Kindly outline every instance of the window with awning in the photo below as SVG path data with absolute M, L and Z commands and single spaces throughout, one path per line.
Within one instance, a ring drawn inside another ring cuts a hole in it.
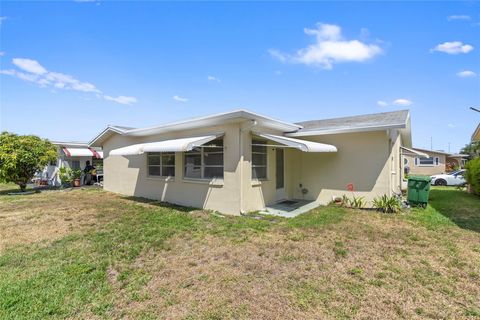
M 284 146 L 297 149 L 304 152 L 337 152 L 337 148 L 332 145 L 315 142 L 287 137 L 263 133 L 253 132 L 255 135 L 263 138 L 269 140 L 279 143 Z
M 201 136 L 184 138 L 167 140 L 155 142 L 136 144 L 116 149 L 110 150 L 110 155 L 115 156 L 125 156 L 140 155 L 144 153 L 151 152 L 183 152 L 190 151 L 197 147 L 199 147 L 220 137 L 223 136 L 223 132 L 222 134 L 213 134 Z
M 94 149 L 90 148 L 68 147 L 62 147 L 62 149 L 66 157 L 93 157 L 97 159 L 103 159 L 103 153 L 102 151 L 98 151 Z

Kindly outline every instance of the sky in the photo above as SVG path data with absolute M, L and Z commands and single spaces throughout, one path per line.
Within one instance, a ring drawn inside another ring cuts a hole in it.
M 292 122 L 407 109 L 411 111 L 413 143 L 416 147 L 456 152 L 467 143 L 480 120 L 480 114 L 468 109 L 472 106 L 480 107 L 480 3 L 476 1 L 456 2 L 180 2 L 139 2 L 85 0 L 48 2 L 0 1 L 0 131 L 31 134 L 58 141 L 89 141 L 108 125 L 142 127 L 242 108 L 282 120 Z

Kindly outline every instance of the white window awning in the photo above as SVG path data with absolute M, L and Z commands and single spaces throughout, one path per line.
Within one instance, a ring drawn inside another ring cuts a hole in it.
M 295 148 L 304 152 L 337 152 L 337 148 L 332 145 L 303 140 L 281 136 L 263 133 L 253 132 L 256 135 L 264 138 L 284 145 L 290 147 Z
M 181 152 L 190 151 L 195 148 L 203 145 L 219 137 L 223 136 L 223 133 L 219 134 L 214 134 L 203 136 L 192 137 L 168 140 L 156 142 L 137 144 L 111 150 L 109 155 L 117 155 L 121 156 L 138 155 L 142 154 L 146 152 Z
M 403 152 L 403 154 L 412 155 L 420 156 L 422 157 L 429 158 L 430 156 L 426 153 L 425 153 L 418 151 L 405 147 L 401 146 L 400 148 L 407 152 Z
M 82 148 L 62 147 L 63 151 L 67 157 L 94 157 L 100 159 L 104 158 L 103 157 L 103 152 L 88 148 Z

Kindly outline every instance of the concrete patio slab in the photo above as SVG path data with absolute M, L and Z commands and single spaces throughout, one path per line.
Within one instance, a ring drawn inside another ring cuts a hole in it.
M 293 200 L 286 200 L 270 205 L 266 206 L 265 210 L 261 211 L 260 210 L 260 214 L 272 215 L 290 218 L 294 217 L 298 215 L 309 211 L 319 206 L 317 202 L 309 200 L 303 200 L 295 199 Z

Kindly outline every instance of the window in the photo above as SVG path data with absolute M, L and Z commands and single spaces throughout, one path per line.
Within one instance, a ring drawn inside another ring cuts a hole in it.
M 420 166 L 434 166 L 434 165 L 438 166 L 439 162 L 439 158 L 437 157 L 419 157 L 415 158 L 415 165 Z
M 75 170 L 79 170 L 80 168 L 80 161 L 78 160 L 70 160 L 69 163 L 71 169 Z
M 267 179 L 267 152 L 266 141 L 252 139 L 252 179 Z
M 404 166 L 407 166 L 409 162 L 407 158 L 404 158 Z
M 155 152 L 153 153 L 147 153 L 147 158 L 148 176 L 159 177 L 175 177 L 175 153 L 165 153 Z
M 185 178 L 202 179 L 223 178 L 224 172 L 224 152 L 223 139 L 217 139 L 204 146 L 196 148 L 189 152 L 185 152 L 184 163 L 184 174 Z

